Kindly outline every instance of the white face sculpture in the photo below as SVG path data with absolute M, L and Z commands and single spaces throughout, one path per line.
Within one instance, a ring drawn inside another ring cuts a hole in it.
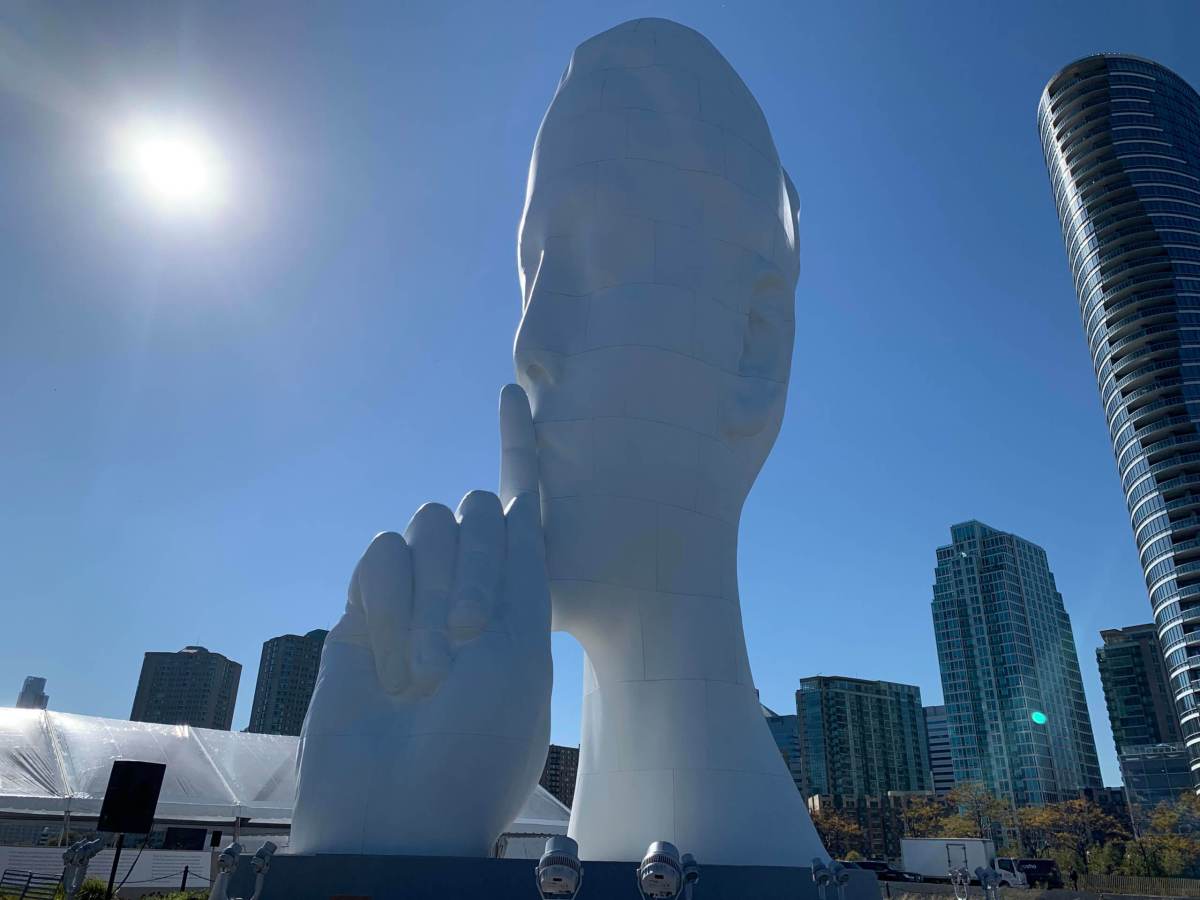
M 798 272 L 797 197 L 780 163 L 762 111 L 735 71 L 703 36 L 676 23 L 646 18 L 619 26 L 584 43 L 575 52 L 539 131 L 530 170 L 518 251 L 524 308 L 514 352 L 518 380 L 528 393 L 537 427 L 543 498 L 617 496 L 668 504 L 736 523 L 743 501 L 778 432 L 784 407 L 794 333 L 793 295 Z M 554 528 L 552 504 L 546 526 Z

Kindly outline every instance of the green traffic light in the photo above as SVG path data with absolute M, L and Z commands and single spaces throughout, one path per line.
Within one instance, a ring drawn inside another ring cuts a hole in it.
M 1047 716 L 1040 710 L 1036 710 L 1031 713 L 1030 717 L 1033 722 L 1038 725 L 1045 725 L 1048 720 Z

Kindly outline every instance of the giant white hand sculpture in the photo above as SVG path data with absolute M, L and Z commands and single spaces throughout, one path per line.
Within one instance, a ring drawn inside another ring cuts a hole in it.
M 549 640 L 550 617 L 538 499 L 533 427 L 524 391 L 511 384 L 501 394 L 502 471 L 500 496 L 478 490 L 465 495 L 456 515 L 437 503 L 420 507 L 403 534 L 378 534 L 362 557 L 351 579 L 345 613 L 326 638 L 320 671 L 299 744 L 297 793 L 290 843 L 291 852 L 486 856 L 503 828 L 513 820 L 539 779 L 548 743 L 552 669 Z
M 760 712 L 746 655 L 735 566 L 741 506 L 780 428 L 791 361 L 794 289 L 798 273 L 797 200 L 758 104 L 730 66 L 702 35 L 671 22 L 645 18 L 605 32 L 577 48 L 537 136 L 518 251 L 524 306 L 514 354 L 517 374 L 533 405 L 554 628 L 574 634 L 586 652 L 581 757 L 570 828 L 585 858 L 635 860 L 652 840 L 669 840 L 707 863 L 805 866 L 826 854 Z

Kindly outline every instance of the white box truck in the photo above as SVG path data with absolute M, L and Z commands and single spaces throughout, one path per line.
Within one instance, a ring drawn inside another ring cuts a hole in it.
M 901 843 L 902 869 L 920 874 L 927 880 L 949 882 L 951 871 L 964 867 L 973 879 L 976 867 L 992 868 L 995 858 L 995 846 L 993 840 L 968 838 L 903 838 Z

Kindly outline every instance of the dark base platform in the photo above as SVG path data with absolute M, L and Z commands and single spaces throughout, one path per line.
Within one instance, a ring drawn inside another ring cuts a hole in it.
M 499 900 L 537 900 L 534 877 L 535 860 L 333 855 L 292 856 L 280 853 L 274 857 L 260 900 Z M 701 878 L 694 891 L 694 900 L 821 900 L 808 868 L 749 867 L 705 865 L 701 860 Z M 641 900 L 635 882 L 635 863 L 585 861 L 579 900 Z M 873 873 L 858 869 L 845 889 L 844 900 L 878 900 L 880 893 Z M 249 897 L 253 892 L 254 879 L 249 856 L 242 856 L 229 893 L 231 897 Z M 835 887 L 828 890 L 826 900 L 841 900 Z

